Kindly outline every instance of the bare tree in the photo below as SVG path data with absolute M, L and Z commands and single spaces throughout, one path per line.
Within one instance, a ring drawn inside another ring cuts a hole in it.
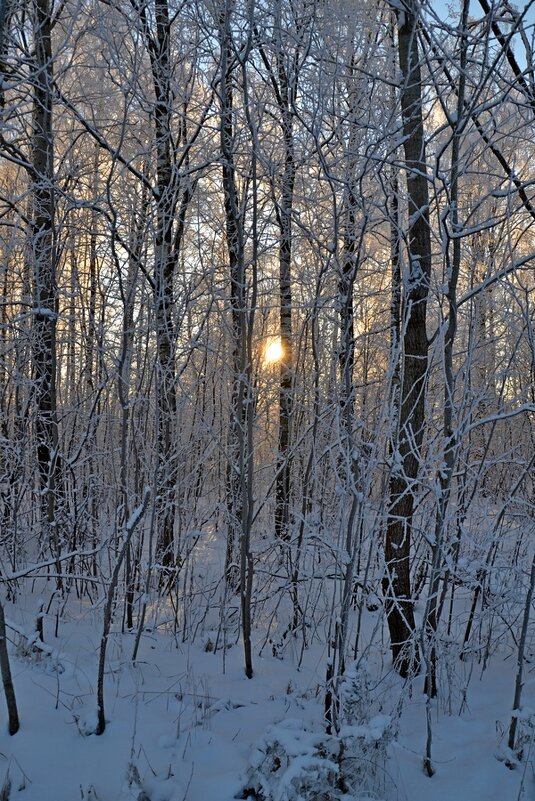
M 295 138 L 296 114 L 300 73 L 308 54 L 310 32 L 313 25 L 314 11 L 308 2 L 287 8 L 283 0 L 276 0 L 271 8 L 266 10 L 266 17 L 272 20 L 272 30 L 264 33 L 255 21 L 256 45 L 266 71 L 266 78 L 273 92 L 282 139 L 281 165 L 273 168 L 271 178 L 276 220 L 279 231 L 278 255 L 279 269 L 279 326 L 281 350 L 280 367 L 278 446 L 275 503 L 275 535 L 284 541 L 290 539 L 290 509 L 292 462 L 291 458 L 293 406 L 292 394 L 295 377 L 294 336 L 292 322 L 292 267 L 294 196 L 298 157 Z
M 218 22 L 220 53 L 219 101 L 220 105 L 220 140 L 227 248 L 229 262 L 233 341 L 231 416 L 229 430 L 227 489 L 228 524 L 225 579 L 231 585 L 235 572 L 232 567 L 236 546 L 239 542 L 239 584 L 243 640 L 246 677 L 253 678 L 251 638 L 251 599 L 253 576 L 253 562 L 250 546 L 251 526 L 253 517 L 252 490 L 253 465 L 252 442 L 254 403 L 252 371 L 252 335 L 254 319 L 255 297 L 254 281 L 250 315 L 248 311 L 244 218 L 245 214 L 245 198 L 240 199 L 235 152 L 235 134 L 233 117 L 235 73 L 240 65 L 244 66 L 251 44 L 251 34 L 243 53 L 236 50 L 232 33 L 233 0 L 225 0 Z
M 17 706 L 10 666 L 9 657 L 7 649 L 6 624 L 3 604 L 0 601 L 0 666 L 8 714 L 8 728 L 10 736 L 16 734 L 20 726 Z
M 56 335 L 58 304 L 56 273 L 57 259 L 55 222 L 54 139 L 52 118 L 53 78 L 53 62 L 51 32 L 52 26 L 52 13 L 48 0 L 35 0 L 32 8 L 35 45 L 32 150 L 32 162 L 30 173 L 32 184 L 32 221 L 29 242 L 29 258 L 33 267 L 34 319 L 32 342 L 36 406 L 35 431 L 41 490 L 41 519 L 50 545 L 57 558 L 57 587 L 62 588 L 61 569 L 59 559 L 61 552 L 61 535 L 58 527 L 57 508 L 62 492 L 61 461 L 58 436 L 56 382 Z
M 399 61 L 402 79 L 400 94 L 408 201 L 408 223 L 406 235 L 408 254 L 408 274 L 404 283 L 401 346 L 401 384 L 397 442 L 394 450 L 390 486 L 390 506 L 385 545 L 386 575 L 383 582 L 387 616 L 394 662 L 401 675 L 406 676 L 418 668 L 417 646 L 414 640 L 415 624 L 410 582 L 411 534 L 417 481 L 425 423 L 425 405 L 428 344 L 426 326 L 426 310 L 431 270 L 431 245 L 428 184 L 422 109 L 422 84 L 417 33 L 419 24 L 420 3 L 410 0 L 401 11 L 397 9 Z

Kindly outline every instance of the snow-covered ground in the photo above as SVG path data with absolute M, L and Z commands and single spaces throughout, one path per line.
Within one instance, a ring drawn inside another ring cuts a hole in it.
M 244 789 L 251 785 L 252 765 L 258 765 L 267 741 L 278 737 L 284 748 L 302 747 L 304 754 L 314 736 L 321 738 L 326 655 L 321 645 L 313 644 L 298 668 L 298 650 L 287 647 L 283 659 L 273 657 L 265 648 L 261 658 L 256 643 L 253 680 L 244 677 L 240 644 L 227 650 L 224 665 L 222 653 L 213 653 L 207 636 L 191 647 L 163 627 L 144 632 L 136 665 L 131 664 L 134 634 L 115 631 L 111 635 L 106 679 L 107 729 L 101 737 L 94 734 L 96 715 L 95 691 L 100 631 L 100 612 L 72 603 L 59 623 L 58 638 L 54 636 L 55 619 L 51 614 L 45 618 L 45 642 L 51 652 L 15 649 L 21 638 L 9 629 L 12 646 L 12 669 L 21 720 L 20 732 L 10 738 L 4 720 L 0 736 L 0 780 L 9 774 L 12 787 L 10 798 L 25 801 L 128 801 L 226 801 L 245 796 Z M 514 683 L 515 659 L 498 650 L 483 672 L 481 663 L 455 661 L 455 672 L 443 678 L 441 696 L 430 708 L 435 775 L 429 779 L 421 770 L 426 738 L 426 708 L 421 676 L 405 684 L 389 669 L 387 660 L 372 692 L 373 714 L 396 720 L 397 735 L 387 745 L 387 760 L 377 768 L 375 791 L 350 798 L 383 798 L 387 801 L 532 801 L 535 797 L 535 745 L 527 743 L 523 762 L 509 770 L 503 760 Z M 31 632 L 37 603 L 34 595 L 5 608 L 12 626 Z M 535 673 L 528 664 L 524 690 L 526 708 L 534 706 Z M 283 769 L 274 772 L 274 798 L 285 801 Z

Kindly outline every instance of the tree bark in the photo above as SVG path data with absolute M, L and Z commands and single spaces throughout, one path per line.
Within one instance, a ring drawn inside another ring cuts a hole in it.
M 33 267 L 34 299 L 34 316 L 32 346 L 36 408 L 35 430 L 41 494 L 41 523 L 46 533 L 45 541 L 49 542 L 52 553 L 57 559 L 57 579 L 58 589 L 62 588 L 60 555 L 61 545 L 57 524 L 57 504 L 62 492 L 61 463 L 58 451 L 57 401 L 56 392 L 56 333 L 58 306 L 56 279 L 56 259 L 54 172 L 54 145 L 52 121 L 52 98 L 53 68 L 51 42 L 51 13 L 48 0 L 35 0 L 34 10 L 35 62 L 33 119 L 32 193 L 31 260 Z
M 157 350 L 158 453 L 159 465 L 159 516 L 157 551 L 158 557 L 165 566 L 172 566 L 174 559 L 174 487 L 176 483 L 173 434 L 176 411 L 175 350 L 175 336 L 173 316 L 173 284 L 177 255 L 172 248 L 174 206 L 173 168 L 171 153 L 171 118 L 172 98 L 170 78 L 170 24 L 167 0 L 155 0 L 156 37 L 151 40 L 150 54 L 155 97 L 154 116 L 154 128 L 157 160 L 157 216 L 155 244 L 154 286 Z
M 284 161 L 281 192 L 278 211 L 280 233 L 279 254 L 279 312 L 281 349 L 279 399 L 279 422 L 275 519 L 275 535 L 284 540 L 290 540 L 291 446 L 293 367 L 292 295 L 292 211 L 296 171 L 293 134 L 293 114 L 291 106 L 291 93 L 288 77 L 282 59 L 280 49 L 277 55 L 280 93 L 279 94 L 284 153 Z
M 390 483 L 390 505 L 385 545 L 386 574 L 383 583 L 393 659 L 396 669 L 405 677 L 417 670 L 419 662 L 418 646 L 414 641 L 415 626 L 410 584 L 410 568 L 412 521 L 425 422 L 425 401 L 428 359 L 428 342 L 426 330 L 426 310 L 431 268 L 431 250 L 428 185 L 422 112 L 422 92 L 417 35 L 419 3 L 415 0 L 407 0 L 404 12 L 397 11 L 398 27 L 398 49 L 402 83 L 400 92 L 408 202 L 408 276 L 404 291 L 404 323 L 401 338 L 401 385 L 397 447 L 393 455 Z
M 254 244 L 253 265 L 254 271 L 250 314 L 248 313 L 246 279 L 245 249 L 243 222 L 243 209 L 240 205 L 234 150 L 233 97 L 234 67 L 231 17 L 234 5 L 232 0 L 225 0 L 219 23 L 221 55 L 220 108 L 220 139 L 227 249 L 229 261 L 233 338 L 233 371 L 228 453 L 227 494 L 228 525 L 225 576 L 228 589 L 236 590 L 235 554 L 239 543 L 239 585 L 245 670 L 247 678 L 253 677 L 251 634 L 251 609 L 253 574 L 253 563 L 250 542 L 253 513 L 253 424 L 254 402 L 252 368 L 253 324 L 256 299 L 256 240 Z M 253 153 L 253 236 L 256 236 L 256 162 Z M 245 55 L 240 58 L 245 88 Z
M 8 730 L 10 735 L 16 734 L 20 726 L 15 694 L 12 678 L 7 647 L 6 628 L 4 609 L 3 605 L 0 601 L 0 666 L 8 714 Z
M 535 554 L 532 561 L 529 584 L 524 607 L 523 619 L 518 647 L 517 658 L 517 672 L 515 682 L 515 688 L 513 705 L 513 709 L 508 736 L 508 747 L 514 753 L 516 742 L 516 735 L 518 724 L 518 718 L 521 708 L 521 701 L 523 686 L 523 679 L 524 659 L 532 601 L 535 590 Z
M 234 69 L 230 24 L 230 19 L 233 3 L 227 1 L 220 20 L 221 66 L 220 109 L 220 139 L 224 201 L 226 243 L 229 262 L 230 292 L 233 337 L 232 352 L 232 384 L 230 417 L 228 433 L 228 461 L 226 479 L 226 500 L 228 525 L 225 570 L 225 579 L 230 589 L 235 592 L 239 584 L 237 565 L 239 560 L 238 545 L 241 535 L 241 523 L 243 511 L 239 465 L 245 423 L 243 403 L 243 388 L 241 378 L 241 344 L 245 337 L 243 309 L 245 288 L 244 283 L 245 260 L 243 229 L 240 218 L 240 210 L 234 153 L 233 97 Z

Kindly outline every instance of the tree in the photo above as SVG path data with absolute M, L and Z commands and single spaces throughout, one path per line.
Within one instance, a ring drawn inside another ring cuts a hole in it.
M 393 658 L 397 669 L 403 677 L 410 675 L 418 666 L 417 646 L 414 640 L 415 625 L 410 582 L 411 530 L 424 431 L 428 344 L 426 326 L 426 311 L 431 271 L 431 245 L 428 182 L 422 109 L 422 82 L 417 34 L 420 15 L 419 2 L 410 0 L 403 11 L 397 9 L 399 63 L 402 77 L 400 97 L 408 202 L 407 248 L 408 274 L 404 282 L 402 330 L 400 339 L 401 357 L 401 382 L 397 442 L 393 453 L 390 483 L 390 506 L 385 545 L 386 574 L 383 583 Z
M 6 626 L 4 608 L 0 601 L 0 670 L 2 678 L 8 714 L 8 728 L 10 736 L 16 734 L 20 727 L 17 704 L 14 690 L 7 647 Z
M 54 141 L 52 117 L 53 75 L 53 61 L 51 32 L 52 18 L 48 0 L 35 0 L 33 7 L 33 27 L 35 48 L 32 149 L 32 164 L 29 170 L 32 182 L 32 221 L 29 242 L 29 258 L 33 267 L 34 321 L 32 336 L 32 350 L 36 404 L 35 432 L 42 499 L 41 512 L 42 525 L 47 534 L 46 538 L 57 558 L 58 589 L 62 587 L 61 571 L 59 559 L 61 552 L 61 537 L 58 526 L 57 506 L 62 494 L 61 460 L 58 436 L 56 380 L 56 335 L 58 304 L 56 276 L 57 258 L 55 224 Z
M 250 547 L 251 527 L 253 516 L 253 444 L 252 439 L 254 407 L 252 368 L 252 337 L 256 296 L 254 276 L 250 312 L 248 308 L 244 222 L 245 212 L 245 198 L 240 201 L 235 159 L 233 111 L 234 105 L 234 73 L 241 65 L 243 70 L 251 43 L 250 36 L 243 54 L 235 49 L 231 25 L 234 2 L 225 0 L 218 22 L 220 54 L 219 98 L 220 106 L 220 145 L 227 245 L 229 264 L 233 338 L 231 415 L 229 430 L 229 457 L 227 479 L 227 505 L 229 516 L 225 570 L 227 583 L 232 581 L 232 562 L 236 543 L 239 542 L 239 585 L 246 678 L 253 677 L 251 638 L 251 599 L 253 576 L 253 561 Z M 253 184 L 256 181 L 253 157 Z
M 263 32 L 255 21 L 256 44 L 273 94 L 282 141 L 280 164 L 269 166 L 277 227 L 279 231 L 278 253 L 279 273 L 279 331 L 281 348 L 279 400 L 279 421 L 275 505 L 275 535 L 282 540 L 290 540 L 290 510 L 292 465 L 293 387 L 295 380 L 294 336 L 292 322 L 292 266 L 294 199 L 296 175 L 298 169 L 295 136 L 300 73 L 308 54 L 310 33 L 314 23 L 314 12 L 307 2 L 288 9 L 282 0 L 276 0 L 272 8 L 265 9 L 266 19 L 272 19 L 272 30 Z

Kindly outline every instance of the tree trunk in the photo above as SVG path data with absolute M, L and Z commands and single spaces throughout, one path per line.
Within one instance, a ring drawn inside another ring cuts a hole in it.
M 444 345 L 444 398 L 443 431 L 444 441 L 443 464 L 437 477 L 437 484 L 440 488 L 439 502 L 436 516 L 430 584 L 424 619 L 428 639 L 427 670 L 425 682 L 425 691 L 430 698 L 437 695 L 437 658 L 436 637 L 439 618 L 439 593 L 443 559 L 443 544 L 447 513 L 451 497 L 453 474 L 458 448 L 457 435 L 454 429 L 454 391 L 455 387 L 453 358 L 455 340 L 457 332 L 457 288 L 461 265 L 461 247 L 458 206 L 459 191 L 460 149 L 465 98 L 467 51 L 467 40 L 465 34 L 468 18 L 468 0 L 464 0 L 460 28 L 462 33 L 457 112 L 457 119 L 452 139 L 450 205 L 451 225 L 453 236 L 451 257 L 446 251 L 446 260 L 448 280 L 447 294 L 448 308 L 448 320 Z M 427 757 L 431 765 L 430 752 Z
M 154 117 L 155 139 L 157 158 L 157 216 L 155 246 L 154 286 L 157 348 L 157 378 L 159 486 L 159 501 L 157 554 L 163 565 L 170 566 L 174 563 L 174 488 L 176 484 L 176 461 L 174 457 L 174 422 L 176 414 L 175 339 L 173 315 L 173 284 L 177 255 L 173 250 L 173 217 L 175 208 L 171 148 L 171 122 L 172 96 L 170 76 L 170 24 L 167 0 L 155 0 L 156 37 L 150 40 L 151 66 L 155 96 Z
M 240 442 L 243 436 L 244 424 L 241 396 L 240 368 L 241 364 L 240 344 L 244 336 L 242 315 L 240 311 L 244 287 L 241 280 L 244 270 L 244 245 L 234 161 L 233 82 L 232 51 L 230 37 L 229 8 L 222 18 L 222 73 L 220 98 L 221 108 L 220 140 L 221 145 L 227 251 L 229 260 L 230 292 L 233 338 L 232 351 L 232 384 L 230 417 L 228 435 L 228 461 L 226 481 L 226 501 L 228 521 L 225 578 L 230 588 L 235 591 L 239 584 L 236 566 L 239 560 L 237 549 L 241 533 L 242 505 L 239 469 Z
M 57 503 L 62 494 L 61 464 L 58 449 L 57 403 L 56 392 L 56 330 L 58 307 L 56 279 L 56 262 L 53 131 L 52 126 L 52 82 L 51 15 L 48 0 L 36 0 L 34 8 L 35 60 L 33 125 L 32 192 L 31 260 L 33 265 L 34 294 L 33 355 L 36 408 L 35 429 L 41 493 L 41 523 L 46 533 L 45 541 L 49 542 L 52 553 L 57 559 L 58 590 L 62 588 L 60 555 L 61 545 L 57 524 Z
M 9 657 L 7 648 L 6 627 L 3 603 L 0 602 L 0 666 L 8 714 L 8 730 L 10 735 L 16 734 L 19 729 L 19 720 L 15 694 L 10 667 Z
M 95 734 L 100 735 L 104 733 L 106 726 L 104 694 L 104 679 L 107 647 L 113 616 L 114 601 L 121 568 L 131 543 L 132 537 L 136 528 L 140 523 L 144 515 L 149 499 L 150 491 L 146 490 L 142 502 L 133 512 L 122 533 L 123 541 L 109 583 L 103 617 L 103 630 L 101 638 L 97 676 L 97 723 Z
M 229 260 L 233 333 L 233 370 L 228 452 L 227 493 L 228 526 L 225 577 L 228 589 L 236 590 L 235 554 L 239 543 L 239 583 L 245 668 L 247 678 L 253 677 L 251 638 L 251 604 L 253 573 L 253 564 L 250 546 L 250 538 L 253 515 L 253 498 L 252 494 L 253 466 L 252 442 L 254 405 L 252 371 L 252 332 L 255 298 L 252 299 L 251 314 L 247 313 L 247 300 L 243 214 L 240 205 L 234 152 L 233 97 L 233 54 L 231 24 L 233 1 L 226 0 L 219 21 L 219 31 L 221 51 L 220 114 L 220 139 L 227 249 Z M 253 229 L 256 230 L 256 164 L 253 156 Z M 254 256 L 253 292 L 256 296 L 256 265 Z
M 401 101 L 408 200 L 408 279 L 404 293 L 404 324 L 401 336 L 402 362 L 398 435 L 390 481 L 390 506 L 385 545 L 386 574 L 383 583 L 393 659 L 396 668 L 402 676 L 408 676 L 418 668 L 419 660 L 418 649 L 414 639 L 415 626 L 410 584 L 411 530 L 425 419 L 425 402 L 428 355 L 428 342 L 426 330 L 426 309 L 431 267 L 431 247 L 429 221 L 429 202 L 422 111 L 422 92 L 417 37 L 418 1 L 407 0 L 404 12 L 398 12 L 398 43 L 399 61 L 402 78 Z
M 523 686 L 523 673 L 525 652 L 532 601 L 535 590 L 535 554 L 532 561 L 529 584 L 524 607 L 523 619 L 518 647 L 517 658 L 517 672 L 515 682 L 515 688 L 513 705 L 513 709 L 508 736 L 508 747 L 513 752 L 515 751 L 516 739 L 516 735 L 518 724 L 518 718 L 521 708 L 521 701 Z
M 290 540 L 291 451 L 292 398 L 293 378 L 292 283 L 292 213 L 295 179 L 295 160 L 293 134 L 293 123 L 289 82 L 282 60 L 282 53 L 278 52 L 278 67 L 280 91 L 280 108 L 282 119 L 284 158 L 281 195 L 279 203 L 278 216 L 280 232 L 279 255 L 279 310 L 281 347 L 279 401 L 279 424 L 276 491 L 275 528 L 276 536 L 284 540 Z

